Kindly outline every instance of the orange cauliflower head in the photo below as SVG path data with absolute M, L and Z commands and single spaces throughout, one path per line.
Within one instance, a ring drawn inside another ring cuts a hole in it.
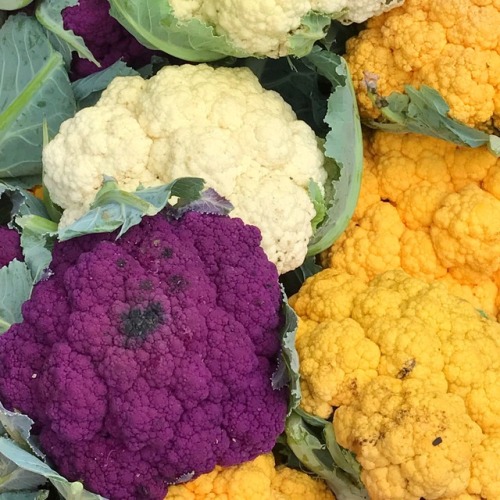
M 386 96 L 394 91 L 403 92 L 405 83 L 418 87 L 423 84 L 437 89 L 450 105 L 451 116 L 471 126 L 483 129 L 493 133 L 500 128 L 500 3 L 496 0 L 407 0 L 404 5 L 370 20 L 365 30 L 348 42 L 346 58 L 352 74 L 359 101 L 362 117 L 377 118 L 379 114 L 370 101 L 363 82 L 365 71 L 378 75 L 378 91 Z
M 337 443 L 353 452 L 362 467 L 361 478 L 372 500 L 453 500 L 479 498 L 491 500 L 500 498 L 500 324 L 486 317 L 469 303 L 449 293 L 443 283 L 428 284 L 399 270 L 386 272 L 368 281 L 333 269 L 325 269 L 307 280 L 290 302 L 300 318 L 296 346 L 299 353 L 302 396 L 301 406 L 306 411 L 322 418 L 332 417 Z
M 182 484 L 171 486 L 165 500 L 323 500 L 335 500 L 334 496 L 323 482 L 315 479 L 302 472 L 282 466 L 275 467 L 275 462 L 272 454 L 258 456 L 255 460 L 231 467 L 223 467 L 217 466 L 212 472 L 200 476 L 192 481 Z
M 462 148 L 440 140 L 413 134 L 392 134 L 385 132 L 375 132 L 365 143 L 365 165 L 359 202 L 355 214 L 346 231 L 322 257 L 324 266 L 346 271 L 367 280 L 384 271 L 400 268 L 409 274 L 429 281 L 442 281 L 452 293 L 472 302 L 476 306 L 491 315 L 498 315 L 500 305 L 500 159 L 494 157 L 486 148 L 474 149 Z

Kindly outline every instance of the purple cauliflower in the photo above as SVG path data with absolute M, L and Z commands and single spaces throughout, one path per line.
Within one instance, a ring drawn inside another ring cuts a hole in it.
M 277 270 L 261 250 L 259 229 L 229 217 L 188 212 L 177 221 L 164 212 L 154 217 L 147 217 L 118 240 L 115 234 L 94 234 L 55 244 L 50 278 L 35 285 L 31 299 L 23 305 L 23 323 L 15 324 L 0 339 L 0 400 L 10 409 L 16 408 L 32 417 L 42 447 L 61 473 L 71 480 L 82 480 L 86 488 L 111 499 L 163 499 L 168 486 L 180 478 L 208 472 L 217 464 L 229 467 L 270 451 L 283 428 L 287 410 L 287 390 L 274 390 L 271 383 L 280 349 L 281 299 Z
M 0 269 L 15 259 L 22 261 L 23 260 L 23 256 L 20 243 L 20 234 L 14 229 L 10 229 L 4 226 L 0 226 Z
M 123 27 L 109 14 L 110 6 L 108 0 L 80 0 L 77 5 L 65 8 L 62 12 L 64 29 L 71 30 L 77 35 L 82 37 L 87 47 L 101 64 L 101 69 L 90 61 L 75 54 L 72 61 L 70 76 L 73 80 L 84 77 L 110 66 L 117 61 L 122 59 L 131 66 L 137 68 L 143 66 L 149 62 L 154 52 L 144 47 Z

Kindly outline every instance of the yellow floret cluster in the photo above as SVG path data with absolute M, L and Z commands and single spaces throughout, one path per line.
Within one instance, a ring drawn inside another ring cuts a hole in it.
M 323 265 L 354 274 L 366 281 L 384 271 L 401 268 L 409 274 L 430 282 L 437 281 L 443 282 L 451 292 L 470 301 L 490 315 L 498 315 L 500 304 L 500 161 L 485 148 L 477 149 L 464 148 L 436 139 L 414 134 L 402 135 L 376 131 L 365 143 L 365 164 L 360 198 L 353 218 L 345 232 L 323 257 Z
M 486 317 L 469 303 L 448 293 L 443 283 L 428 284 L 399 270 L 389 271 L 367 281 L 336 269 L 326 269 L 307 280 L 290 302 L 300 318 L 296 344 L 300 359 L 302 409 L 325 419 L 334 414 L 333 424 L 338 444 L 354 452 L 362 468 L 361 478 L 372 500 L 435 500 L 496 499 L 500 497 L 500 324 Z
M 406 83 L 419 87 L 424 84 L 438 90 L 451 107 L 451 116 L 469 125 L 492 132 L 500 128 L 500 39 L 499 35 L 500 17 L 500 2 L 492 0 L 407 0 L 402 6 L 370 20 L 362 33 L 348 42 L 346 58 L 352 73 L 362 116 L 376 119 L 380 114 L 370 101 L 364 84 L 365 72 L 378 75 L 378 91 L 385 97 L 394 91 L 402 92 Z
M 272 454 L 258 456 L 255 460 L 237 466 L 225 467 L 217 466 L 212 472 L 202 475 L 190 482 L 170 487 L 166 500 L 335 500 L 334 496 L 322 481 L 317 480 L 302 472 L 286 467 L 275 467 L 275 462 Z

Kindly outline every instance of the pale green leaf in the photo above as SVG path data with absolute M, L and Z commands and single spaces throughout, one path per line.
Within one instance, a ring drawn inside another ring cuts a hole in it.
M 74 115 L 76 108 L 71 86 L 64 65 L 62 57 L 50 44 L 42 28 L 34 19 L 22 13 L 9 17 L 0 30 L 0 178 L 7 179 L 31 178 L 35 180 L 41 174 L 42 124 L 45 119 L 51 134 L 55 135 L 63 121 Z

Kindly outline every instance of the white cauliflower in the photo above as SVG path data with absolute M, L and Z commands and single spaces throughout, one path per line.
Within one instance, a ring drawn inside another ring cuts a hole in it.
M 290 106 L 275 92 L 263 89 L 258 80 L 248 68 L 214 68 L 203 65 L 166 66 L 148 81 L 138 76 L 115 78 L 94 107 L 86 108 L 62 124 L 60 131 L 45 148 L 43 154 L 44 181 L 54 202 L 64 209 L 60 227 L 67 226 L 87 211 L 101 185 L 104 175 L 115 177 L 120 188 L 127 190 L 167 183 L 178 177 L 191 176 L 204 178 L 207 184 L 232 202 L 235 207 L 232 215 L 261 228 L 263 248 L 280 273 L 296 268 L 303 262 L 312 233 L 311 220 L 316 213 L 308 194 L 308 184 L 311 179 L 323 187 L 327 176 L 323 166 L 324 158 L 314 133 L 304 122 L 298 120 Z
M 315 22 L 304 20 L 314 13 L 333 19 L 339 19 L 345 23 L 359 23 L 403 4 L 404 0 L 237 0 L 168 0 L 175 16 L 183 22 L 195 18 L 212 27 L 218 35 L 226 35 L 232 44 L 239 50 L 250 55 L 277 57 L 296 53 L 294 34 L 304 33 L 305 38 L 313 36 L 317 39 L 322 38 L 321 31 L 315 33 Z

